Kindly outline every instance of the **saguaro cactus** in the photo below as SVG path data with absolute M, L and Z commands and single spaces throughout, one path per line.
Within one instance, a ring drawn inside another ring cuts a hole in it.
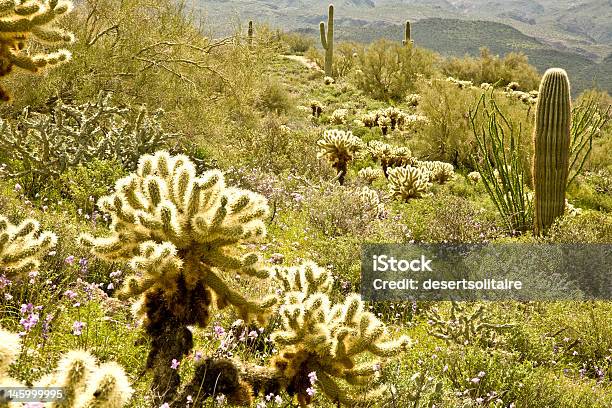
M 413 40 L 411 38 L 411 26 L 410 21 L 406 21 L 405 26 L 404 40 L 402 42 L 403 45 L 405 46 L 413 43 Z
M 251 19 L 248 24 L 248 43 L 250 47 L 253 43 L 253 34 L 254 36 L 253 22 Z
M 534 134 L 534 147 L 533 174 L 535 194 L 534 230 L 537 235 L 543 234 L 553 222 L 555 218 L 563 214 L 565 205 L 565 193 L 569 171 L 570 131 L 571 125 L 571 105 L 569 80 L 567 74 L 563 69 L 554 68 L 547 70 L 541 81 L 536 111 L 536 120 Z
M 325 51 L 325 64 L 324 62 L 325 75 L 328 77 L 333 77 L 333 44 L 334 46 L 333 37 L 333 30 L 334 8 L 333 4 L 329 4 L 328 21 L 327 33 L 324 22 L 320 22 L 320 28 L 321 42 L 323 47 Z
M 53 0 L 45 1 L 39 0 L 25 1 L 3 0 L 0 4 L 0 77 L 10 74 L 14 66 L 35 73 L 44 68 L 64 62 L 70 59 L 70 53 L 65 50 L 60 50 L 54 53 L 33 55 L 23 51 L 29 38 L 33 38 L 44 44 L 50 45 L 73 42 L 73 35 L 53 26 L 57 18 L 68 13 L 72 7 L 72 3 L 67 0 Z M 5 90 L 0 87 L 0 100 L 7 101 L 9 97 Z

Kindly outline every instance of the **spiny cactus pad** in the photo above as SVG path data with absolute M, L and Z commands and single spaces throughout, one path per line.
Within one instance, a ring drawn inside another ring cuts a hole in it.
M 276 274 L 285 290 L 284 301 L 279 310 L 282 319 L 280 329 L 273 333 L 272 339 L 282 347 L 279 356 L 274 358 L 272 365 L 288 382 L 288 390 L 296 394 L 301 404 L 311 403 L 311 396 L 306 390 L 315 384 L 332 400 L 347 406 L 354 406 L 357 402 L 374 401 L 385 394 L 387 387 L 381 386 L 364 393 L 354 386 L 371 386 L 384 361 L 409 345 L 409 339 L 403 336 L 394 341 L 384 342 L 386 328 L 372 313 L 365 311 L 365 305 L 357 294 L 350 295 L 343 303 L 333 303 L 328 296 L 329 272 L 310 263 L 299 268 L 277 269 Z M 365 362 L 363 358 L 367 355 L 382 358 Z
M 34 39 L 41 43 L 50 45 L 71 43 L 74 39 L 73 35 L 54 26 L 57 18 L 68 13 L 72 8 L 72 3 L 67 0 L 32 0 L 26 1 L 4 0 L 0 2 L 0 77 L 10 74 L 14 66 L 32 72 L 37 72 L 41 69 L 67 61 L 72 56 L 68 50 L 60 50 L 54 53 L 31 55 L 24 51 L 28 39 Z M 0 99 L 5 101 L 9 99 L 8 95 L 4 89 L 0 88 Z
M 56 235 L 48 231 L 41 232 L 39 222 L 30 218 L 17 225 L 13 225 L 4 217 L 0 215 L 0 272 L 7 274 L 10 277 L 18 276 L 25 273 L 30 272 L 38 268 L 40 264 L 40 259 L 48 253 L 51 248 L 55 246 L 57 239 Z
M 406 202 L 411 198 L 420 198 L 427 194 L 431 184 L 429 181 L 429 172 L 420 168 L 409 166 L 404 167 L 397 167 L 389 170 L 389 185 L 392 195 Z

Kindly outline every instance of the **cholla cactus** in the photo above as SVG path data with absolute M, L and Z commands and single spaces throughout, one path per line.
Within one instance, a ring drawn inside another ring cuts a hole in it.
M 388 132 L 392 125 L 392 123 L 391 119 L 387 116 L 383 114 L 382 114 L 378 117 L 377 122 L 377 124 L 381 129 L 383 135 L 387 135 Z
M 416 160 L 411 156 L 411 152 L 408 148 L 402 147 L 397 147 L 378 141 L 373 141 L 368 144 L 368 149 L 374 159 L 380 163 L 386 178 L 388 178 L 388 168 L 410 165 L 414 164 Z
M 55 246 L 57 239 L 56 235 L 48 231 L 41 232 L 38 221 L 31 219 L 27 219 L 18 225 L 13 225 L 4 217 L 0 215 L 0 272 L 7 275 L 10 278 L 28 273 L 38 268 L 40 264 L 40 258 L 46 256 L 50 249 Z
M 73 35 L 54 26 L 57 19 L 71 11 L 72 3 L 67 0 L 31 0 L 27 1 L 19 0 L 2 0 L 0 4 L 0 77 L 6 76 L 11 73 L 14 66 L 35 73 L 41 69 L 61 63 L 69 60 L 71 56 L 70 52 L 66 50 L 60 50 L 54 53 L 46 54 L 29 55 L 24 49 L 29 39 L 34 39 L 43 44 L 51 45 L 71 43 L 74 39 Z M 0 87 L 0 100 L 7 101 L 9 97 L 6 91 Z
M 366 210 L 370 211 L 375 214 L 376 217 L 382 216 L 384 214 L 385 210 L 384 206 L 381 202 L 378 193 L 374 190 L 366 186 L 365 186 L 358 190 L 358 195 L 360 199 L 365 206 Z
M 77 106 L 67 105 L 59 101 L 50 114 L 33 113 L 26 109 L 16 121 L 0 120 L 0 152 L 9 157 L 15 158 L 19 166 L 12 168 L 9 162 L 8 176 L 21 177 L 27 175 L 38 184 L 47 184 L 50 178 L 57 178 L 69 168 L 89 161 L 94 158 L 120 161 L 126 168 L 134 169 L 141 155 L 166 147 L 177 135 L 162 130 L 161 121 L 164 111 L 158 110 L 150 115 L 144 107 L 135 109 L 118 107 L 111 104 L 109 94 L 100 93 L 96 102 Z
M 213 298 L 220 309 L 228 305 L 234 306 L 245 321 L 254 315 L 262 321 L 275 301 L 272 297 L 259 302 L 247 299 L 241 292 L 242 286 L 233 287 L 231 281 L 225 274 L 242 274 L 261 279 L 269 277 L 256 254 L 240 255 L 241 245 L 266 235 L 264 220 L 269 211 L 265 198 L 252 192 L 225 186 L 223 175 L 217 170 L 208 171 L 197 178 L 194 166 L 186 156 L 171 156 L 164 151 L 141 158 L 136 172 L 118 181 L 113 194 L 100 199 L 97 204 L 112 216 L 112 235 L 103 239 L 84 234 L 80 239 L 82 244 L 91 248 L 93 254 L 105 260 L 129 262 L 137 275 L 127 280 L 120 293 L 123 298 L 140 296 L 139 312 L 146 316 L 145 328 L 153 341 L 147 366 L 154 371 L 154 385 L 168 385 L 168 390 L 161 390 L 170 399 L 180 381 L 178 374 L 170 368 L 171 359 L 181 359 L 192 348 L 192 336 L 187 326 L 196 324 L 204 327 L 208 322 Z
M 451 164 L 443 162 L 437 161 L 420 161 L 416 163 L 416 166 L 427 171 L 429 174 L 429 182 L 436 182 L 442 184 L 450 180 L 454 177 L 454 168 Z
M 411 198 L 420 198 L 427 194 L 431 184 L 429 181 L 429 172 L 423 169 L 410 166 L 398 167 L 389 170 L 389 186 L 392 196 L 399 198 L 406 203 Z
M 428 322 L 430 326 L 429 333 L 435 337 L 442 339 L 448 343 L 453 343 L 457 345 L 462 345 L 477 344 L 485 346 L 490 346 L 496 343 L 496 335 L 503 330 L 514 327 L 514 324 L 500 324 L 490 323 L 486 315 L 484 305 L 479 305 L 475 309 L 471 310 L 465 306 L 453 301 L 451 307 L 449 318 L 445 320 L 439 314 L 435 308 L 428 311 Z
M 509 91 L 518 91 L 520 87 L 521 86 L 517 83 L 519 82 L 511 82 L 506 86 L 506 90 Z
M 495 87 L 491 84 L 486 82 L 482 82 L 480 86 L 481 89 L 487 91 L 491 90 Z
M 470 172 L 467 176 L 467 179 L 474 184 L 475 184 L 479 183 L 482 179 L 482 177 L 480 173 L 476 171 L 472 171 L 474 172 Z
M 348 114 L 348 110 L 346 109 L 336 109 L 332 114 L 330 119 L 332 123 L 338 125 L 345 124 L 347 119 Z
M 395 130 L 400 125 L 400 121 L 403 114 L 404 113 L 400 110 L 394 107 L 390 107 L 384 110 L 383 111 L 383 115 L 389 119 L 390 123 L 391 130 Z
M 452 77 L 449 77 L 445 80 L 456 85 L 461 89 L 468 89 L 473 87 L 473 82 L 471 81 L 464 81 L 456 79 Z
M 378 122 L 378 115 L 374 112 L 368 112 L 361 117 L 361 122 L 363 122 L 364 126 L 370 128 L 374 127 L 378 125 L 377 120 Z
M 349 131 L 335 130 L 326 130 L 323 135 L 322 139 L 318 140 L 317 145 L 321 148 L 317 156 L 319 158 L 323 157 L 330 161 L 332 165 L 337 171 L 339 183 L 343 186 L 345 178 L 348 164 L 354 157 L 355 153 L 361 149 L 363 145 L 361 140 Z
M 320 117 L 320 116 L 323 111 L 323 107 L 320 102 L 316 100 L 312 100 L 310 103 L 310 105 L 312 112 L 312 116 L 315 117 Z
M 418 94 L 408 94 L 406 98 L 406 101 L 410 106 L 417 107 L 421 99 L 421 96 Z
M 279 372 L 290 395 L 296 394 L 300 405 L 312 403 L 313 388 L 317 387 L 333 401 L 348 406 L 354 406 L 360 402 L 372 402 L 384 396 L 387 387 L 382 386 L 366 392 L 352 387 L 371 385 L 387 358 L 396 354 L 409 344 L 409 339 L 404 337 L 388 342 L 382 342 L 386 330 L 384 325 L 372 314 L 366 311 L 359 295 L 355 294 L 348 297 L 343 303 L 333 304 L 328 297 L 331 279 L 328 271 L 309 263 L 296 268 L 276 268 L 275 274 L 285 292 L 284 301 L 280 308 L 281 326 L 272 336 L 273 340 L 282 347 L 279 355 L 273 359 L 272 366 Z M 376 361 L 363 361 L 367 355 L 383 358 Z
M 359 178 L 365 181 L 366 184 L 371 185 L 381 174 L 380 170 L 376 169 L 372 167 L 367 167 L 360 170 L 359 169 L 358 176 Z
M 324 79 L 324 84 L 327 85 L 331 85 L 335 83 L 335 81 L 333 77 L 329 76 L 325 76 Z
M 133 393 L 129 380 L 122 367 L 113 362 L 103 364 L 98 366 L 95 358 L 87 352 L 78 350 L 71 350 L 61 358 L 55 371 L 45 376 L 35 383 L 34 387 L 58 387 L 63 389 L 64 399 L 49 404 L 54 408 L 122 408 L 128 401 Z M 0 387 L 26 387 L 15 379 L 8 378 L 7 369 L 21 351 L 21 346 L 18 335 L 6 331 L 0 328 Z M 3 401 L 0 394 L 0 406 L 6 406 L 7 401 Z

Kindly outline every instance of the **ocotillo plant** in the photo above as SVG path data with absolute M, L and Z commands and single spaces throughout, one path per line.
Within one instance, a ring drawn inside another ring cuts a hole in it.
M 0 3 L 0 77 L 6 76 L 12 72 L 12 68 L 17 67 L 35 73 L 44 68 L 64 62 L 70 59 L 70 51 L 60 50 L 54 53 L 31 55 L 24 50 L 29 39 L 35 39 L 41 43 L 50 45 L 73 42 L 74 38 L 72 34 L 53 26 L 57 18 L 68 13 L 72 8 L 72 3 L 67 0 L 39 0 L 23 1 L 5 0 Z M 0 100 L 7 101 L 9 97 L 6 91 L 0 87 Z
M 334 5 L 330 3 L 328 13 L 328 26 L 326 31 L 325 23 L 323 22 L 320 23 L 320 28 L 321 44 L 325 51 L 325 55 L 324 68 L 326 77 L 333 77 L 333 63 L 334 41 L 333 35 L 334 33 Z
M 325 130 L 322 140 L 318 140 L 317 144 L 320 148 L 318 159 L 323 157 L 331 162 L 333 168 L 337 170 L 339 183 L 343 185 L 345 180 L 348 164 L 354 157 L 355 153 L 361 149 L 363 145 L 361 139 L 353 135 L 350 131 L 346 132 L 341 130 Z
M 413 40 L 411 38 L 411 26 L 410 21 L 406 21 L 405 26 L 404 38 L 402 42 L 403 45 L 405 46 L 411 44 L 413 44 Z
M 251 19 L 248 24 L 248 42 L 249 46 L 252 46 L 253 42 L 254 31 L 253 26 L 253 22 Z
M 569 171 L 570 134 L 571 124 L 571 108 L 570 85 L 566 72 L 562 69 L 555 68 L 547 70 L 542 79 L 539 90 L 539 96 L 536 108 L 536 115 L 534 135 L 533 180 L 535 193 L 534 212 L 534 232 L 539 235 L 544 234 L 558 216 L 563 215 L 565 203 L 565 194 Z
M 144 327 L 152 342 L 146 367 L 153 371 L 153 387 L 158 393 L 158 400 L 170 401 L 180 383 L 180 377 L 171 365 L 173 359 L 179 360 L 190 352 L 193 345 L 192 333 L 187 327 L 192 325 L 207 326 L 213 299 L 219 309 L 232 304 L 246 321 L 255 316 L 262 322 L 276 299 L 268 298 L 260 302 L 247 299 L 241 292 L 243 285 L 232 287 L 232 277 L 238 274 L 265 279 L 269 273 L 260 264 L 258 255 L 253 253 L 241 256 L 243 245 L 265 235 L 264 220 L 269 212 L 265 197 L 248 191 L 226 187 L 222 173 L 217 170 L 208 171 L 197 177 L 193 163 L 185 156 L 171 156 L 164 151 L 141 157 L 136 173 L 117 181 L 114 194 L 101 198 L 98 202 L 99 208 L 112 215 L 111 236 L 103 238 L 84 235 L 80 238 L 81 243 L 91 248 L 93 253 L 101 258 L 112 261 L 129 261 L 136 275 L 127 280 L 119 296 L 123 298 L 139 297 L 138 311 L 145 317 Z
M 86 408 L 122 408 L 129 400 L 133 392 L 128 379 L 122 367 L 112 361 L 99 365 L 94 357 L 87 352 L 79 350 L 71 350 L 61 358 L 55 371 L 43 377 L 34 384 L 35 387 L 57 387 L 63 390 L 63 398 L 48 405 L 53 408 L 71 408 L 75 407 Z M 9 366 L 21 352 L 21 343 L 18 335 L 4 330 L 0 327 L 0 387 L 27 387 L 18 380 L 9 377 L 7 371 Z M 0 407 L 11 406 L 4 396 L 0 394 Z
M 38 221 L 31 219 L 27 219 L 18 225 L 14 225 L 1 215 L 0 218 L 0 274 L 6 274 L 9 278 L 18 277 L 34 270 L 38 268 L 40 264 L 40 258 L 44 257 L 56 243 L 57 239 L 56 235 L 48 231 L 41 232 Z

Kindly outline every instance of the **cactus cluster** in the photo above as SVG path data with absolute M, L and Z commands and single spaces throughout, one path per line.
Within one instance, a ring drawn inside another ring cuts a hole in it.
M 392 168 L 416 164 L 416 159 L 412 155 L 410 150 L 405 147 L 397 147 L 378 141 L 374 141 L 367 144 L 367 148 L 375 161 L 380 162 L 383 172 L 383 173 L 387 179 L 389 176 L 389 169 Z
M 0 215 L 0 274 L 5 274 L 9 278 L 19 277 L 37 269 L 40 264 L 40 259 L 47 255 L 50 250 L 54 247 L 57 241 L 56 235 L 49 231 L 41 231 L 38 221 L 31 219 L 27 219 L 17 225 L 12 224 L 9 220 Z
M 454 176 L 454 168 L 452 164 L 439 161 L 418 161 L 415 163 L 416 167 L 417 167 L 428 172 L 429 176 L 429 181 L 434 182 L 439 184 L 443 184 L 451 180 Z
M 341 109 L 336 109 L 332 114 L 330 118 L 332 124 L 339 125 L 345 124 L 349 113 L 347 109 Z
M 138 310 L 145 318 L 145 328 L 153 342 L 147 365 L 154 372 L 154 383 L 163 389 L 158 390 L 171 397 L 180 382 L 177 372 L 170 368 L 170 362 L 187 354 L 192 346 L 192 336 L 187 325 L 207 325 L 213 300 L 219 309 L 231 304 L 245 321 L 254 316 L 262 321 L 275 300 L 269 297 L 260 302 L 248 299 L 241 292 L 242 286 L 234 286 L 232 277 L 237 274 L 263 279 L 269 276 L 256 254 L 241 255 L 242 244 L 264 236 L 266 231 L 264 221 L 269 211 L 264 197 L 249 191 L 226 187 L 222 173 L 216 170 L 207 171 L 198 177 L 193 164 L 186 156 L 172 156 L 162 151 L 155 154 L 142 156 L 135 173 L 117 181 L 114 194 L 102 198 L 97 202 L 100 208 L 112 216 L 111 236 L 96 238 L 90 235 L 81 235 L 80 242 L 91 249 L 93 254 L 105 260 L 129 262 L 136 274 L 127 279 L 119 294 L 122 298 L 139 297 Z
M 429 171 L 416 167 L 406 166 L 404 167 L 397 167 L 389 170 L 389 174 L 388 178 L 390 191 L 393 196 L 407 203 L 411 198 L 420 198 L 428 194 L 431 184 L 429 181 Z
M 312 116 L 315 117 L 320 117 L 323 111 L 324 110 L 322 104 L 318 101 L 313 99 L 310 103 L 310 107 L 312 112 Z
M 446 81 L 456 85 L 458 88 L 463 89 L 467 89 L 474 88 L 473 82 L 471 81 L 465 81 L 456 79 L 452 77 L 448 77 L 447 76 Z
M 334 130 L 326 130 L 323 135 L 323 138 L 317 141 L 317 144 L 320 149 L 317 158 L 325 158 L 331 162 L 333 168 L 337 170 L 339 183 L 343 185 L 347 171 L 348 163 L 353 160 L 355 153 L 362 149 L 363 145 L 362 140 L 355 136 L 350 131 Z
M 324 22 L 320 22 L 320 34 L 321 42 L 322 46 L 325 51 L 324 64 L 324 69 L 326 78 L 330 78 L 333 82 L 333 66 L 334 44 L 334 6 L 330 4 L 328 10 L 328 14 L 327 31 Z
M 536 234 L 543 234 L 551 226 L 555 219 L 564 213 L 565 199 L 565 194 L 569 173 L 569 161 L 571 118 L 571 101 L 569 80 L 565 71 L 557 68 L 547 70 L 541 81 L 536 109 L 536 114 L 534 134 L 533 183 L 535 192 L 534 209 L 534 228 Z
M 9 75 L 14 67 L 35 73 L 40 70 L 69 60 L 71 56 L 70 52 L 63 49 L 53 53 L 32 55 L 25 51 L 26 43 L 33 39 L 40 43 L 47 45 L 67 44 L 74 41 L 73 35 L 55 26 L 58 18 L 70 12 L 73 4 L 68 0 L 2 0 L 0 4 L 0 78 Z M 0 87 L 0 100 L 5 101 L 9 99 L 8 93 Z
M 56 408 L 122 408 L 128 401 L 133 393 L 129 380 L 122 367 L 114 362 L 107 362 L 99 365 L 95 358 L 87 352 L 79 350 L 71 350 L 61 358 L 55 371 L 43 377 L 34 384 L 35 387 L 58 387 L 63 389 L 64 399 L 49 404 L 49 406 Z M 26 385 L 8 375 L 8 368 L 20 352 L 21 348 L 19 335 L 0 329 L 0 387 L 25 387 Z M 0 407 L 13 406 L 6 397 L 0 395 Z
M 414 107 L 418 106 L 421 99 L 421 96 L 418 94 L 408 94 L 406 97 L 406 101 L 410 106 Z
M 296 394 L 301 405 L 311 403 L 313 392 L 308 390 L 317 387 L 333 401 L 348 406 L 379 400 L 386 393 L 386 386 L 381 386 L 367 392 L 360 390 L 358 386 L 372 385 L 381 369 L 385 358 L 392 356 L 409 344 L 409 339 L 405 337 L 384 343 L 385 327 L 373 314 L 368 312 L 357 294 L 350 295 L 341 303 L 333 303 L 329 297 L 333 281 L 327 271 L 310 262 L 297 267 L 275 269 L 275 276 L 284 292 L 284 302 L 280 307 L 281 327 L 273 333 L 273 340 L 282 347 L 280 354 L 273 359 L 272 366 L 282 377 L 290 394 Z M 383 358 L 375 361 L 363 361 L 368 355 Z
M 514 324 L 505 324 L 491 323 L 487 317 L 484 305 L 480 305 L 474 308 L 470 308 L 457 302 L 452 301 L 451 308 L 447 319 L 442 318 L 435 308 L 428 311 L 428 322 L 430 326 L 429 333 L 433 336 L 441 339 L 448 343 L 453 343 L 460 346 L 472 344 L 486 345 L 487 346 L 495 343 L 497 334 L 506 329 L 514 327 Z
M 38 113 L 25 109 L 15 121 L 0 118 L 0 153 L 16 159 L 8 163 L 8 176 L 21 177 L 27 175 L 32 179 L 42 183 L 48 183 L 48 178 L 57 178 L 69 168 L 88 161 L 94 158 L 120 161 L 127 169 L 134 169 L 140 156 L 167 146 L 176 135 L 164 131 L 161 122 L 163 111 L 159 110 L 150 115 L 144 107 L 135 109 L 118 107 L 110 103 L 110 94 L 100 94 L 95 102 L 76 106 L 64 104 L 60 101 L 53 107 L 50 114 Z
M 358 171 L 358 177 L 363 180 L 366 184 L 371 185 L 375 180 L 379 178 L 382 174 L 380 170 L 373 167 L 367 167 Z
M 407 126 L 416 123 L 426 122 L 427 118 L 421 115 L 408 114 L 394 107 L 387 107 L 389 108 L 368 112 L 361 116 L 359 124 L 368 128 L 379 127 L 381 130 L 383 135 L 387 135 L 390 131 L 399 130 L 405 130 Z
M 467 178 L 470 182 L 474 184 L 478 184 L 482 179 L 482 178 L 481 174 L 477 171 L 474 171 L 467 174 Z

